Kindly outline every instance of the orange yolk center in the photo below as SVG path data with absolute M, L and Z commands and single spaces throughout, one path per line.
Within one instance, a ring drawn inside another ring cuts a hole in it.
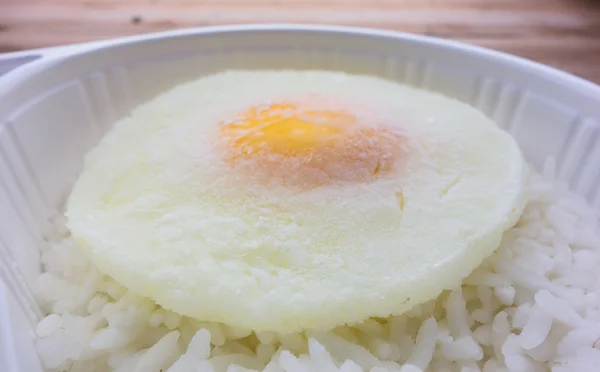
M 398 149 L 398 136 L 385 127 L 363 124 L 358 116 L 345 109 L 331 108 L 312 104 L 292 102 L 280 102 L 266 105 L 254 106 L 236 116 L 231 120 L 222 124 L 220 134 L 226 145 L 225 149 L 228 159 L 236 163 L 241 161 L 250 166 L 252 171 L 268 170 L 270 175 L 279 175 L 285 178 L 294 177 L 310 182 L 322 183 L 332 179 L 358 181 L 372 178 L 391 165 Z
M 223 135 L 234 139 L 234 146 L 246 154 L 261 151 L 267 149 L 271 152 L 292 156 L 306 153 L 335 140 L 343 136 L 345 130 L 356 122 L 356 118 L 351 114 L 341 111 L 316 109 L 310 110 L 302 110 L 294 103 L 277 103 L 262 107 L 253 107 L 241 114 L 232 122 L 228 123 L 223 129 Z

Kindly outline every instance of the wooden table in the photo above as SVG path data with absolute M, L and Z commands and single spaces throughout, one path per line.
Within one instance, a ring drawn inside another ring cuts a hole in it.
M 231 0 L 0 0 L 0 52 L 19 50 L 110 38 L 177 28 L 236 23 L 290 22 L 351 25 L 398 30 L 460 40 L 522 56 L 557 67 L 591 80 L 600 84 L 600 1 L 594 0 Z

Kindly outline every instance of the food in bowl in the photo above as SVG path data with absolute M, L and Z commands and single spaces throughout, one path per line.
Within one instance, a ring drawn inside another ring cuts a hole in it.
M 66 213 L 70 233 L 100 270 L 131 290 L 154 300 L 163 307 L 191 317 L 259 331 L 287 333 L 311 329 L 326 329 L 372 317 L 399 314 L 438 295 L 444 289 L 454 287 L 499 245 L 503 231 L 515 224 L 524 206 L 525 163 L 515 141 L 478 111 L 456 101 L 375 78 L 332 72 L 296 71 L 233 71 L 210 76 L 178 87 L 138 109 L 118 123 L 91 154 L 70 196 Z
M 585 344 L 597 330 L 589 326 L 598 316 L 597 306 L 583 291 L 591 282 L 566 279 L 574 267 L 591 270 L 574 256 L 598 260 L 597 221 L 586 204 L 535 174 L 528 185 L 526 167 L 515 141 L 477 110 L 449 98 L 372 77 L 321 71 L 230 71 L 181 85 L 145 104 L 117 124 L 88 156 L 83 172 L 75 184 L 66 209 L 66 229 L 44 256 L 47 271 L 40 284 L 53 313 L 40 322 L 38 349 L 47 367 L 129 371 L 262 370 L 272 371 L 357 370 L 387 371 L 490 370 L 542 370 L 563 365 L 564 358 L 573 357 L 572 363 L 586 363 L 594 358 L 594 345 L 587 345 L 587 356 L 569 355 L 571 345 Z M 561 267 L 555 255 L 569 251 L 573 261 Z

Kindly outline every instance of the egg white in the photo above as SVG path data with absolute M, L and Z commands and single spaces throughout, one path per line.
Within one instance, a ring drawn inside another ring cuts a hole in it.
M 67 208 L 68 226 L 76 240 L 102 271 L 129 288 L 153 299 L 162 306 L 188 316 L 261 331 L 291 332 L 306 329 L 325 329 L 371 317 L 398 314 L 438 295 L 442 290 L 455 286 L 498 247 L 502 233 L 517 222 L 525 201 L 526 168 L 516 142 L 480 112 L 458 101 L 377 78 L 322 71 L 231 71 L 210 76 L 176 87 L 135 110 L 130 116 L 118 122 L 87 157 L 85 167 L 73 189 Z M 253 105 L 298 97 L 320 96 L 361 103 L 365 114 L 403 132 L 405 154 L 392 171 L 370 182 L 335 182 L 310 188 L 284 186 L 231 168 L 214 146 L 220 122 Z

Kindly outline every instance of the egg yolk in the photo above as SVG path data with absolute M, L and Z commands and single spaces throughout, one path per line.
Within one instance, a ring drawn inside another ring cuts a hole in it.
M 327 143 L 334 140 L 338 140 L 343 135 L 344 129 L 355 122 L 356 118 L 352 115 L 343 111 L 325 110 L 301 110 L 297 105 L 290 103 L 278 103 L 260 107 L 252 107 L 246 112 L 242 113 L 233 121 L 224 127 L 224 135 L 235 138 L 234 146 L 246 153 L 254 153 L 268 148 L 272 152 L 291 156 L 303 154 Z
M 261 168 L 269 170 L 271 175 L 278 175 L 289 178 L 290 172 L 296 172 L 296 178 L 300 178 L 309 183 L 313 181 L 320 183 L 335 180 L 363 181 L 374 177 L 391 166 L 399 147 L 399 136 L 386 127 L 377 123 L 365 121 L 362 117 L 343 107 L 325 107 L 321 104 L 314 104 L 303 102 L 279 102 L 251 107 L 222 124 L 220 134 L 226 141 L 226 150 L 228 159 L 235 163 L 243 162 L 254 166 L 257 171 Z

